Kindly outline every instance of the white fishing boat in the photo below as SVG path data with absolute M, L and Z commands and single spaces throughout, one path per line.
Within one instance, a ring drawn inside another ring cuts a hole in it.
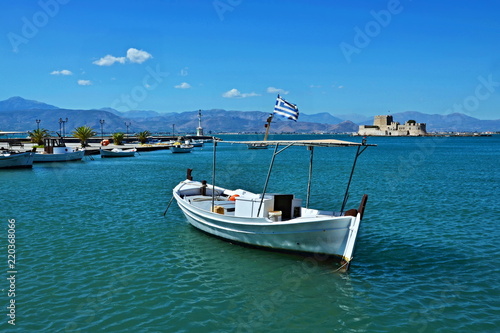
M 34 163 L 49 162 L 60 162 L 77 161 L 81 161 L 85 154 L 85 150 L 79 148 L 67 147 L 63 139 L 61 138 L 44 138 L 44 152 L 36 152 L 34 155 Z
M 188 142 L 184 143 L 179 142 L 175 142 L 170 148 L 170 151 L 173 153 L 190 153 L 194 147 L 193 145 Z
M 349 189 L 357 159 L 362 152 L 369 146 L 364 139 L 362 143 L 357 143 L 338 140 L 297 140 L 295 141 L 266 141 L 270 145 L 275 146 L 266 181 L 262 193 L 254 193 L 241 189 L 228 189 L 215 185 L 215 167 L 211 186 L 205 182 L 193 181 L 189 169 L 187 179 L 179 183 L 173 190 L 173 197 L 191 225 L 203 231 L 228 241 L 275 250 L 305 253 L 315 253 L 338 259 L 341 264 L 339 270 L 347 271 L 352 260 L 358 232 L 368 196 L 364 194 L 358 208 L 345 210 Z M 312 174 L 313 151 L 315 147 L 352 147 L 357 148 L 353 165 L 341 209 L 337 211 L 315 209 L 309 208 Z M 278 154 L 292 146 L 307 146 L 310 153 L 310 162 L 308 184 L 305 203 L 293 194 L 268 194 L 267 188 L 275 158 Z M 214 166 L 216 159 L 216 150 L 217 142 L 214 142 Z M 253 144 L 258 142 L 246 141 L 233 143 Z
M 263 142 L 259 142 L 255 143 L 249 144 L 247 146 L 248 149 L 268 149 L 268 144 L 267 144 Z
M 196 140 L 192 139 L 189 141 L 189 145 L 190 144 L 194 147 L 203 147 L 204 145 L 204 144 L 203 140 Z
M 136 148 L 126 149 L 114 148 L 110 150 L 100 149 L 100 154 L 101 158 L 109 158 L 128 157 L 134 157 L 137 150 Z
M 31 168 L 33 164 L 34 152 L 16 152 L 2 149 L 0 152 L 0 168 Z

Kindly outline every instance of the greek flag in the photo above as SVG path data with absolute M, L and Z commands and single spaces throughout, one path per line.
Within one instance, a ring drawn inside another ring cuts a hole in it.
M 299 111 L 297 106 L 294 104 L 288 102 L 282 98 L 278 95 L 276 102 L 275 108 L 274 109 L 274 113 L 275 113 L 282 116 L 294 121 L 297 121 L 299 115 Z

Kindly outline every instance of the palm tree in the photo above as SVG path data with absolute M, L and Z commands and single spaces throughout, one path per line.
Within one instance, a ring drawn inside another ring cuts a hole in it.
M 87 140 L 97 134 L 91 127 L 87 126 L 81 126 L 77 128 L 75 128 L 75 129 L 72 133 L 74 137 L 80 139 L 81 144 L 82 148 L 86 147 L 87 145 Z
M 141 144 L 144 144 L 147 140 L 151 133 L 150 132 L 146 130 L 147 131 L 144 131 L 137 133 L 137 137 Z
M 33 132 L 28 131 L 29 136 L 31 137 L 31 141 L 32 143 L 36 143 L 38 145 L 42 145 L 44 144 L 43 139 L 50 136 L 49 133 L 50 132 L 46 129 L 36 129 L 32 131 Z
M 112 134 L 113 141 L 115 145 L 122 145 L 123 143 L 124 137 L 124 133 L 121 132 L 117 132 Z

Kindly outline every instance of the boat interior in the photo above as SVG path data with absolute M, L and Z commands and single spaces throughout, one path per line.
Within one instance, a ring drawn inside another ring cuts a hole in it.
M 274 222 L 287 221 L 303 217 L 307 218 L 325 216 L 356 216 L 357 210 L 346 211 L 343 215 L 339 212 L 317 210 L 302 207 L 302 199 L 297 198 L 292 194 L 266 194 L 262 201 L 261 194 L 257 194 L 240 189 L 234 190 L 229 190 L 218 187 L 215 187 L 215 194 L 212 198 L 212 186 L 205 183 L 207 182 L 190 182 L 184 185 L 189 185 L 182 188 L 178 192 L 182 199 L 197 208 L 208 211 L 212 211 L 212 200 L 213 198 L 213 212 L 223 215 L 231 216 L 255 218 L 257 217 L 266 218 Z

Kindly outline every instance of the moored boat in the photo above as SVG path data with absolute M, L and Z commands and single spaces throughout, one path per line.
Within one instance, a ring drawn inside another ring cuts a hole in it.
M 186 143 L 175 142 L 170 148 L 171 152 L 174 153 L 190 153 L 192 150 L 194 146 L 192 144 Z
M 267 144 L 263 142 L 262 143 L 258 143 L 248 144 L 247 147 L 249 149 L 268 149 L 268 144 Z
M 77 161 L 81 161 L 85 154 L 85 150 L 66 146 L 65 141 L 61 138 L 44 138 L 44 151 L 39 153 L 35 151 L 34 158 L 34 163 L 47 162 L 60 162 Z
M 34 152 L 17 152 L 5 150 L 0 150 L 0 168 L 31 168 L 33 164 Z
M 203 140 L 190 140 L 189 143 L 190 144 L 194 147 L 203 147 L 204 145 L 204 144 Z
M 100 154 L 101 158 L 107 158 L 130 157 L 134 157 L 137 150 L 136 148 L 126 149 L 114 148 L 110 150 L 100 149 Z
M 180 182 L 173 190 L 173 196 L 189 223 L 200 230 L 229 241 L 275 250 L 305 253 L 315 253 L 335 258 L 341 263 L 340 270 L 346 271 L 349 267 L 352 259 L 358 232 L 363 215 L 368 196 L 364 194 L 358 208 L 345 210 L 349 188 L 357 158 L 368 146 L 365 141 L 357 143 L 335 140 L 299 140 L 295 141 L 266 141 L 275 147 L 263 192 L 258 194 L 242 189 L 232 190 L 204 182 L 193 181 L 189 171 L 186 180 Z M 309 204 L 312 173 L 312 161 L 314 147 L 347 147 L 349 146 L 358 147 L 341 209 L 337 211 L 313 209 L 309 208 Z M 311 154 L 308 185 L 305 204 L 292 193 L 270 194 L 266 192 L 275 157 L 284 150 L 293 146 L 307 146 Z M 215 160 L 217 143 L 214 141 L 214 166 Z M 248 141 L 244 142 L 229 142 L 247 144 L 260 143 Z M 215 169 L 212 181 L 215 184 Z M 278 151 L 279 145 L 284 146 Z

